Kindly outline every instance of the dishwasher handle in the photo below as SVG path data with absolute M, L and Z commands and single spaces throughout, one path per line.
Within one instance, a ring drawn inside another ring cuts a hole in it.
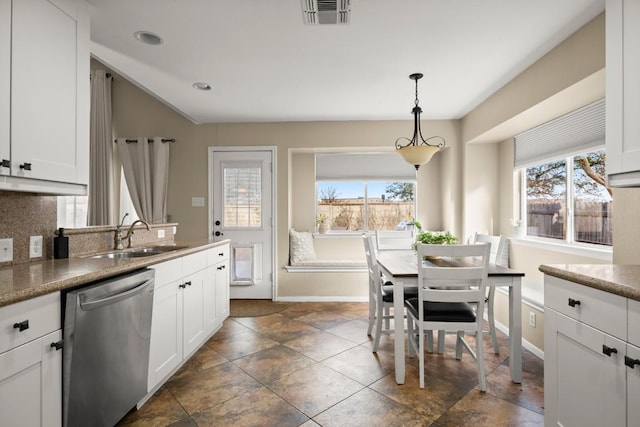
M 141 284 L 135 287 L 124 292 L 115 293 L 106 297 L 100 298 L 95 300 L 83 301 L 80 304 L 80 309 L 83 311 L 89 311 L 94 310 L 107 305 L 113 304 L 133 296 L 140 293 L 146 289 L 150 285 L 148 284 L 153 284 L 154 280 L 150 279 L 145 281 Z

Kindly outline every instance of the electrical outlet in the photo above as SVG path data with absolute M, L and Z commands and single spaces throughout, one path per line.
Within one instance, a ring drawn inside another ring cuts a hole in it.
M 165 237 L 165 231 L 164 229 L 160 229 L 158 230 L 157 231 L 157 237 L 160 239 Z
M 531 311 L 529 313 L 529 325 L 534 328 L 536 327 L 536 313 Z
M 6 238 L 4 239 L 0 239 L 0 262 L 8 262 L 13 261 L 13 238 Z
M 43 249 L 42 251 L 43 241 L 43 237 L 41 236 L 30 236 L 29 255 L 30 258 L 35 258 L 42 257 Z

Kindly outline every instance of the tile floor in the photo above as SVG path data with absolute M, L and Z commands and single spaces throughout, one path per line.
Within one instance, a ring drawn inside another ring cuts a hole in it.
M 372 339 L 367 336 L 367 303 L 291 303 L 281 313 L 260 317 L 227 319 L 222 328 L 139 410 L 131 413 L 118 425 L 135 426 L 385 426 L 543 426 L 543 361 L 524 349 L 523 359 L 523 384 L 512 384 L 508 367 L 508 341 L 504 335 L 499 335 L 500 355 L 492 354 L 489 338 L 485 337 L 487 393 L 477 390 L 477 373 L 474 360 L 465 352 L 461 361 L 454 360 L 454 336 L 448 337 L 444 355 L 428 354 L 425 362 L 426 388 L 418 389 L 418 358 L 407 358 L 406 384 L 397 386 L 394 379 L 392 336 L 383 336 L 378 354 L 371 353 Z

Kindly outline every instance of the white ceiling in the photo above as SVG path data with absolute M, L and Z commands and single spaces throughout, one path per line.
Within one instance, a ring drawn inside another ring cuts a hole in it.
M 419 83 L 419 96 L 424 118 L 435 119 L 460 118 L 574 32 L 604 10 L 604 0 L 352 0 L 350 25 L 304 26 L 300 0 L 88 0 L 92 19 L 92 54 L 115 71 L 131 80 L 196 123 L 219 122 L 361 120 L 411 119 L 415 87 L 408 75 L 417 71 L 426 75 Z M 145 45 L 135 39 L 132 34 L 140 29 L 159 34 L 165 42 L 158 46 Z M 206 82 L 214 86 L 212 91 L 198 91 L 192 88 L 193 82 Z

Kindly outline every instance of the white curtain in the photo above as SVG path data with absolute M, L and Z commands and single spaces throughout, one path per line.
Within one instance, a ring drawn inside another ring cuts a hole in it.
M 158 136 L 149 141 L 147 137 L 139 137 L 133 142 L 129 142 L 124 138 L 117 138 L 118 150 L 121 160 L 126 181 L 134 206 L 139 217 L 150 223 L 165 223 L 167 215 L 166 210 L 166 203 L 168 183 L 170 143 L 162 141 L 166 139 Z
M 88 197 L 87 225 L 110 225 L 115 223 L 114 213 L 113 186 L 113 178 L 112 174 L 113 162 L 112 129 L 112 112 L 111 93 L 112 79 L 105 70 L 98 69 L 91 72 L 90 143 L 90 171 Z

